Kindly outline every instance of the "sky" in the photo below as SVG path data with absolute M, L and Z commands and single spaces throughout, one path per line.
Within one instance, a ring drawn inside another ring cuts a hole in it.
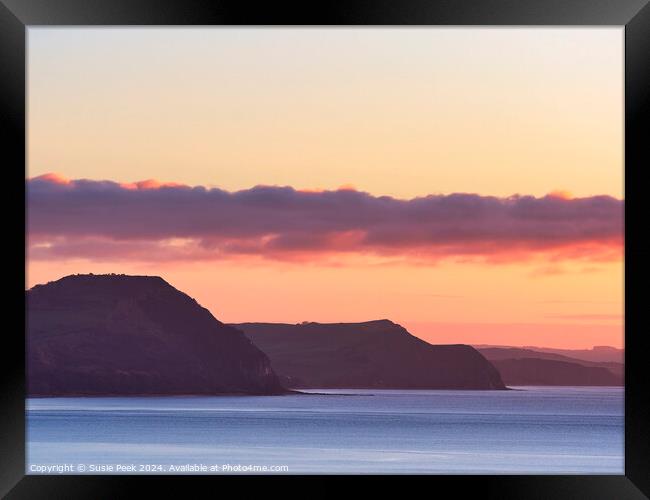
M 213 29 L 109 28 L 29 28 L 28 33 L 28 287 L 74 273 L 157 274 L 195 298 L 222 321 L 333 322 L 389 318 L 429 342 L 524 345 L 572 348 L 623 344 L 623 32 L 621 28 L 227 28 Z

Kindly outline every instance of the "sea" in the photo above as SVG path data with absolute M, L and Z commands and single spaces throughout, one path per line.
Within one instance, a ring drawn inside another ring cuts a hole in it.
M 613 474 L 624 474 L 624 389 L 620 387 L 514 387 L 506 391 L 361 390 L 312 389 L 308 393 L 278 396 L 29 398 L 26 403 L 27 421 L 26 474 Z

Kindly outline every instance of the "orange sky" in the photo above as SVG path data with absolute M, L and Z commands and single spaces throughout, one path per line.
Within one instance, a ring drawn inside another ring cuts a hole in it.
M 228 191 L 245 190 L 257 185 L 288 186 L 305 190 L 335 189 L 346 184 L 375 196 L 388 195 L 405 200 L 432 194 L 470 193 L 501 198 L 517 194 L 541 197 L 553 191 L 565 198 L 605 195 L 623 198 L 622 125 L 622 29 L 613 29 L 196 29 L 73 29 L 29 28 L 28 178 L 55 171 L 67 179 L 113 180 L 132 190 L 157 188 L 157 183 L 132 184 L 151 178 L 164 183 L 215 186 Z M 241 255 L 197 260 L 125 258 L 109 251 L 84 255 L 77 245 L 66 258 L 28 258 L 27 287 L 81 271 L 160 275 L 207 307 L 222 321 L 361 321 L 387 317 L 431 342 L 526 345 L 573 348 L 623 344 L 623 263 L 620 248 L 611 256 L 551 254 L 528 251 L 524 257 L 472 258 L 417 259 L 414 253 L 381 253 L 309 254 L 307 259 L 270 259 Z M 58 243 L 52 234 L 32 237 L 32 242 L 47 246 Z M 183 243 L 180 237 L 161 243 L 168 253 Z

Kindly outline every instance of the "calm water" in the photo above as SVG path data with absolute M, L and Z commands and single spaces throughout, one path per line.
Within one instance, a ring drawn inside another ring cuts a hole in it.
M 27 473 L 39 473 L 37 467 L 68 464 L 76 475 L 80 464 L 87 470 L 99 465 L 121 467 L 121 474 L 134 465 L 137 473 L 168 472 L 171 465 L 205 466 L 209 473 L 223 473 L 224 464 L 232 467 L 225 472 L 238 473 L 237 466 L 288 466 L 288 473 L 523 473 L 573 473 L 622 474 L 624 469 L 623 388 L 561 388 L 521 387 L 514 391 L 425 391 L 325 390 L 314 391 L 340 394 L 249 397 L 46 398 L 28 400 L 28 426 Z

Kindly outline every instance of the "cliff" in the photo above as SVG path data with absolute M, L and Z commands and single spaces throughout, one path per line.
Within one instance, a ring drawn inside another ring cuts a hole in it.
M 209 311 L 159 277 L 114 275 L 72 275 L 44 285 L 38 285 L 26 292 L 27 312 L 27 382 L 29 395 L 230 394 L 276 394 L 285 392 L 272 369 L 268 359 L 242 332 L 215 319 Z
M 622 380 L 604 367 L 591 367 L 569 362 L 546 359 L 530 358 L 522 358 L 518 359 L 506 359 L 492 362 L 499 371 L 504 381 L 509 385 L 546 385 L 569 386 L 615 386 L 622 385 Z
M 624 364 L 609 361 L 597 362 L 574 358 L 552 352 L 535 350 L 528 348 L 516 348 L 478 347 L 477 349 L 498 369 L 505 383 L 509 385 L 550 385 L 615 386 L 624 385 Z
M 275 370 L 280 374 L 287 385 L 298 388 L 370 388 L 393 389 L 505 389 L 504 385 L 496 369 L 475 349 L 466 345 L 432 345 L 412 335 L 401 326 L 387 320 L 379 320 L 360 323 L 338 323 L 330 324 L 308 323 L 297 324 L 247 323 L 235 325 L 269 356 Z

